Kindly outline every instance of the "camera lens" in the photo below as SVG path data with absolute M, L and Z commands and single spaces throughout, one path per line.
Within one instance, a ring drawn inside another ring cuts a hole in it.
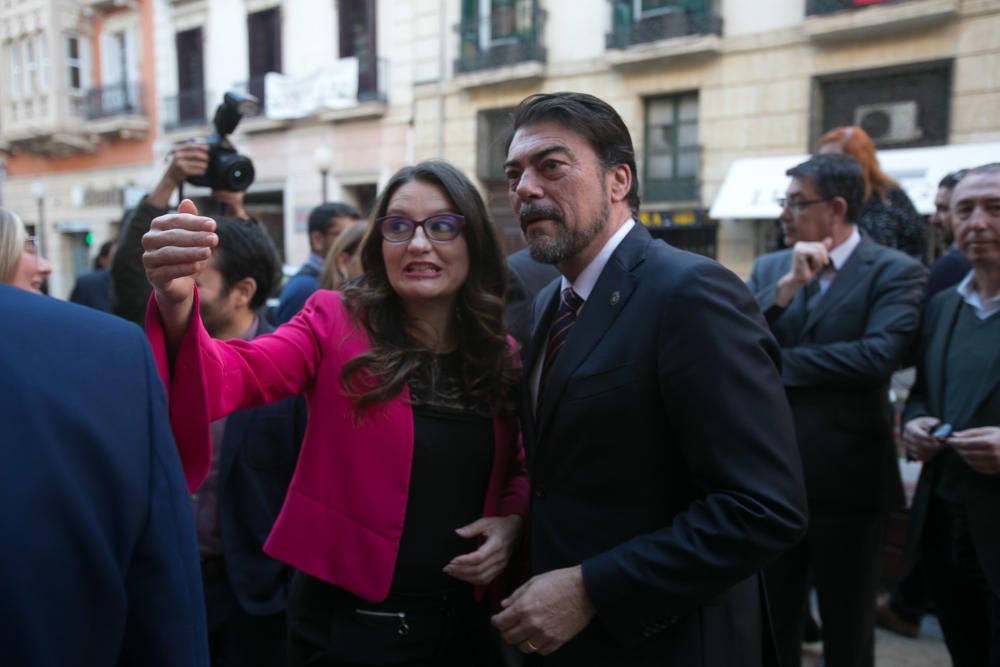
M 221 189 L 232 191 L 245 191 L 253 182 L 255 175 L 254 167 L 250 159 L 243 155 L 236 153 L 218 155 L 218 183 Z

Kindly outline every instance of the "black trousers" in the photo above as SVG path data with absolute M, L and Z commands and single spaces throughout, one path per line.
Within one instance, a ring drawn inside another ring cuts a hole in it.
M 880 554 L 884 539 L 886 516 L 880 512 L 864 513 L 838 512 L 811 508 L 809 528 L 805 539 L 765 569 L 765 582 L 771 610 L 780 664 L 786 667 L 801 666 L 801 649 L 811 569 L 818 598 L 822 625 L 824 661 L 826 667 L 874 667 L 874 643 L 875 607 L 880 566 Z
M 938 617 L 954 667 L 1000 667 L 1000 597 L 988 585 L 962 506 L 932 498 L 929 505 L 921 539 L 921 557 L 929 590 L 936 606 Z
M 204 569 L 203 579 L 206 607 L 210 658 L 212 667 L 284 667 L 286 663 L 286 621 L 284 612 L 266 616 L 257 616 L 247 613 L 242 607 L 234 593 L 223 568 Z
M 903 620 L 918 624 L 930 606 L 930 594 L 927 590 L 927 583 L 923 568 L 919 560 L 896 582 L 896 586 L 889 598 L 889 606 Z
M 370 603 L 343 590 L 297 571 L 293 579 L 288 601 L 289 667 L 360 667 L 377 666 L 410 667 L 475 667 L 487 664 L 488 636 L 488 618 L 485 604 L 475 602 L 471 587 L 460 591 L 413 597 L 394 596 L 381 603 Z

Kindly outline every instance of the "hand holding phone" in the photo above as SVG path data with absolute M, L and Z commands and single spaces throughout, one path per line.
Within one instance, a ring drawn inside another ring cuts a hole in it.
M 936 426 L 930 435 L 942 444 L 946 444 L 947 439 L 951 436 L 953 429 L 952 425 L 949 423 L 943 423 Z

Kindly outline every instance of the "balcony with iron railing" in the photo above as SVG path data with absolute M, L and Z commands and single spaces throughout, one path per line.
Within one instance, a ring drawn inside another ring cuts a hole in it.
M 203 127 L 209 123 L 209 119 L 207 107 L 208 95 L 204 89 L 193 89 L 179 92 L 175 95 L 163 98 L 161 108 L 163 119 L 163 126 L 166 131 L 171 131 Z
M 960 0 L 807 0 L 804 27 L 806 34 L 816 42 L 835 42 L 861 39 L 897 32 L 927 29 L 940 27 L 942 23 L 958 17 Z
M 716 12 L 714 0 L 682 0 L 651 10 L 638 11 L 635 0 L 610 0 L 612 15 L 612 31 L 606 35 L 606 46 L 611 64 L 618 67 L 625 67 L 658 63 L 664 60 L 686 57 L 717 55 L 721 49 L 722 19 Z
M 145 115 L 142 96 L 143 92 L 141 85 L 136 83 L 124 82 L 93 88 L 87 91 L 86 116 L 87 120 L 94 120 L 117 116 L 124 116 Z
M 149 126 L 149 120 L 145 110 L 144 89 L 140 83 L 126 81 L 89 89 L 86 94 L 86 104 L 85 113 L 87 130 L 96 134 L 109 135 L 116 135 L 123 138 L 138 138 L 144 136 Z
M 459 54 L 454 63 L 454 71 L 461 84 L 466 87 L 538 78 L 542 76 L 547 54 L 541 39 L 545 14 L 540 8 L 537 0 L 511 0 L 492 4 L 491 15 L 468 17 L 454 27 L 459 37 Z

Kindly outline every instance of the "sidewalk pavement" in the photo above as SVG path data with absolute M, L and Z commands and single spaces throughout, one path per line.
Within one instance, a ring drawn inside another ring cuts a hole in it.
M 923 632 L 919 638 L 915 639 L 906 638 L 881 629 L 876 629 L 876 667 L 948 667 L 951 663 L 945 646 L 939 632 Z M 803 657 L 803 667 L 816 667 L 819 663 L 818 659 Z

